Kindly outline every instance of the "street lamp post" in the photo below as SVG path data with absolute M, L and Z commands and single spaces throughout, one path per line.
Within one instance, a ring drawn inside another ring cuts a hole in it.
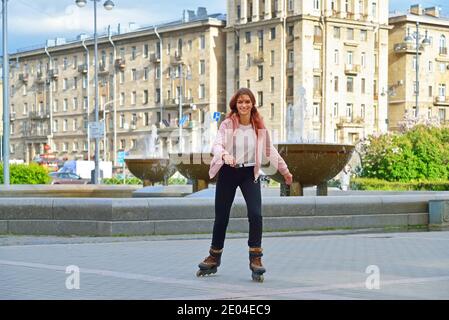
M 416 29 L 415 33 L 411 34 L 410 35 L 410 30 L 408 30 L 408 34 L 404 39 L 406 43 L 410 43 L 411 45 L 414 41 L 415 43 L 416 49 L 415 53 L 416 65 L 415 64 L 416 70 L 416 86 L 415 91 L 416 97 L 415 95 L 416 101 L 415 100 L 416 106 L 416 117 L 419 121 L 419 92 L 420 88 L 419 81 L 419 53 L 420 45 L 426 46 L 430 45 L 430 41 L 427 35 L 427 30 L 424 36 L 419 33 L 419 23 L 417 20 L 416 25 Z M 424 38 L 422 42 L 420 41 L 423 36 Z
M 95 88 L 95 122 L 98 127 L 99 119 L 98 96 L 99 96 L 98 75 L 98 48 L 97 25 L 97 2 L 101 0 L 90 0 L 94 2 L 94 40 L 95 70 L 94 76 Z M 95 159 L 94 184 L 99 184 L 99 172 L 100 174 L 99 165 L 99 141 L 100 137 L 97 135 L 95 138 Z M 110 10 L 114 8 L 114 3 L 110 0 L 106 0 L 103 5 L 106 10 Z M 87 2 L 86 0 L 76 0 L 77 6 L 81 8 L 85 6 Z
M 7 0 L 2 0 L 2 12 L 3 26 L 2 30 L 3 42 L 3 75 L 2 73 L 3 81 L 3 141 L 2 145 L 3 165 L 3 173 L 4 185 L 8 186 L 10 183 L 9 158 L 9 153 L 10 151 L 9 146 L 10 126 L 9 103 L 9 57 L 8 52 L 7 29 Z

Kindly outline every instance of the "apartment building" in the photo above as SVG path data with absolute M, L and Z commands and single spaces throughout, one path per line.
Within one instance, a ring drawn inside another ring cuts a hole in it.
M 225 56 L 226 36 L 222 31 L 225 26 L 225 17 L 221 14 L 209 15 L 204 7 L 195 11 L 185 10 L 181 20 L 145 28 L 138 28 L 131 23 L 126 30 L 119 26 L 118 30 L 98 37 L 99 83 L 99 117 L 105 124 L 105 133 L 100 142 L 100 158 L 114 162 L 118 151 L 136 149 L 149 134 L 152 127 L 156 125 L 162 144 L 164 154 L 178 150 L 179 136 L 180 103 L 182 107 L 183 142 L 188 145 L 192 128 L 202 123 L 207 112 L 224 112 L 226 108 L 225 101 Z M 43 153 L 48 144 L 59 159 L 92 159 L 94 155 L 94 140 L 88 138 L 88 123 L 94 121 L 95 92 L 94 83 L 94 40 L 81 34 L 74 42 L 58 38 L 41 47 L 22 51 L 11 55 L 11 158 L 22 159 L 29 162 L 37 155 Z
M 257 96 L 259 109 L 272 133 L 277 135 L 282 142 L 286 140 L 289 117 L 288 110 L 295 105 L 306 105 L 311 121 L 308 134 L 316 141 L 343 143 L 352 143 L 374 132 L 383 132 L 387 131 L 388 47 L 388 0 L 228 0 L 227 7 L 228 12 L 227 21 L 227 99 L 239 87 L 249 87 Z
M 406 14 L 394 14 L 390 16 L 389 22 L 392 27 L 389 34 L 389 130 L 399 130 L 400 125 L 407 113 L 416 116 L 416 98 L 418 98 L 418 105 L 419 118 L 432 119 L 444 123 L 449 121 L 449 100 L 447 89 L 449 82 L 449 61 L 448 50 L 449 28 L 449 19 L 441 17 L 439 7 L 424 8 L 419 5 L 413 5 Z M 416 33 L 417 29 L 419 34 L 418 55 L 417 59 Z M 418 70 L 418 84 L 416 78 Z M 418 97 L 415 94 L 419 91 Z

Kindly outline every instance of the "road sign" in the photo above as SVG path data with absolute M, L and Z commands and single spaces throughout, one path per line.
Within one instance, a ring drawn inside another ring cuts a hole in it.
M 186 115 L 184 116 L 183 116 L 179 123 L 180 126 L 184 125 L 184 124 L 188 118 L 188 116 Z
M 125 157 L 129 155 L 129 152 L 123 151 L 119 151 L 117 154 L 117 161 L 119 165 L 124 165 L 125 161 L 124 160 Z
M 102 138 L 104 135 L 104 126 L 103 122 L 90 122 L 89 125 L 89 129 L 90 137 L 93 139 L 98 138 Z
M 221 114 L 220 112 L 214 112 L 213 117 L 214 121 L 218 121 L 217 122 L 220 120 Z

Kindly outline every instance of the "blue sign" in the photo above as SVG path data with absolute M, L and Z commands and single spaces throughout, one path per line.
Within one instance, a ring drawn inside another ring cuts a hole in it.
M 219 121 L 221 117 L 221 113 L 219 112 L 214 112 L 213 117 L 214 121 L 218 121 L 217 122 Z
M 179 123 L 180 126 L 185 125 L 183 124 L 187 121 L 188 117 L 186 114 L 185 117 L 184 115 L 180 121 L 179 122 Z
M 119 151 L 117 154 L 117 161 L 119 165 L 124 165 L 125 162 L 124 161 L 125 156 L 128 156 L 129 154 L 129 152 L 123 151 Z

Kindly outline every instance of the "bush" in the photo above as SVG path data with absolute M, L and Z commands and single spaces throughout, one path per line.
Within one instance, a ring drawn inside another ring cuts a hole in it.
M 362 168 L 360 176 L 367 178 L 376 178 L 381 180 L 407 182 L 414 181 L 420 181 L 449 180 L 449 128 L 443 128 L 427 127 L 420 125 L 402 134 L 385 134 L 378 137 L 371 136 L 364 144 L 362 150 Z
M 403 191 L 449 191 L 449 181 L 443 181 L 439 180 L 431 181 L 430 180 L 424 181 L 398 182 L 392 182 L 384 180 L 369 178 L 351 178 L 350 188 L 353 190 L 366 190 Z
M 117 185 L 124 184 L 124 179 L 122 178 L 112 177 L 114 178 L 108 178 L 102 179 L 102 183 L 108 185 Z M 131 178 L 126 178 L 126 185 L 142 185 L 143 183 L 141 180 L 135 177 L 129 177 Z
M 10 184 L 49 184 L 52 180 L 48 173 L 48 170 L 44 167 L 37 164 L 11 164 L 10 167 Z M 1 162 L 0 167 L 0 183 L 4 183 L 3 174 L 3 165 Z

